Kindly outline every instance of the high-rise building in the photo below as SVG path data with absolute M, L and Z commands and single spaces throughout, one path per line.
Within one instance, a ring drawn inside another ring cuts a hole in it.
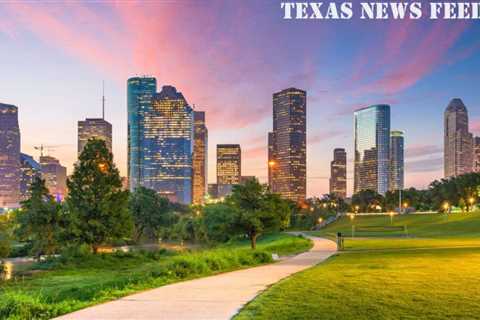
M 54 196 L 57 201 L 62 201 L 67 194 L 67 187 L 66 183 L 67 179 L 67 172 L 66 168 L 60 164 L 59 160 L 51 156 L 40 156 L 40 164 L 42 172 L 42 177 L 45 181 L 46 188 L 49 190 L 50 194 Z
M 478 173 L 480 173 L 480 137 L 475 137 L 474 140 L 474 171 Z
M 269 135 L 269 159 L 268 163 L 269 171 L 269 179 L 270 189 L 274 192 L 279 194 L 283 197 L 297 202 L 303 202 L 306 197 L 306 92 L 302 90 L 294 88 L 289 88 L 273 94 L 273 130 Z
M 218 186 L 215 182 L 215 184 L 208 184 L 208 192 L 209 198 L 214 199 L 220 198 L 218 196 Z
M 275 149 L 275 137 L 273 132 L 269 132 L 268 135 L 268 184 L 270 188 L 272 187 L 274 178 L 273 180 L 274 171 L 276 163 L 275 158 L 276 158 L 274 153 Z
M 133 77 L 127 80 L 128 138 L 128 178 L 130 190 L 133 191 L 136 187 L 141 185 L 143 169 L 143 162 L 144 156 L 143 151 L 145 147 L 143 139 L 145 135 L 144 129 L 145 115 L 146 110 L 151 110 L 152 100 L 154 94 L 156 93 L 157 87 L 156 79 L 152 77 Z
M 236 185 L 240 183 L 241 171 L 241 150 L 240 145 L 236 144 L 218 144 L 217 147 L 217 185 Z
M 18 108 L 12 105 L 0 103 L 0 208 L 13 208 L 18 207 L 20 198 L 20 132 L 18 122 Z
M 240 184 L 244 184 L 248 182 L 248 181 L 255 180 L 259 180 L 255 177 L 257 176 L 241 176 L 240 179 Z
M 36 178 L 41 178 L 42 173 L 41 166 L 32 156 L 22 153 L 21 152 L 20 157 L 21 174 L 20 183 L 20 190 L 21 200 L 23 201 L 28 199 L 30 195 L 30 189 L 32 184 Z
M 444 116 L 444 174 L 446 178 L 453 177 L 464 174 L 469 173 L 473 171 L 473 135 L 469 132 L 468 113 L 467 109 L 462 100 L 458 98 L 454 98 L 450 102 L 445 111 Z
M 393 191 L 398 190 L 404 190 L 404 135 L 402 131 L 391 131 L 390 138 L 390 176 L 389 181 L 390 185 L 389 190 Z
M 112 125 L 104 119 L 100 118 L 88 118 L 83 121 L 78 121 L 78 155 L 79 157 L 83 150 L 89 139 L 97 139 L 105 141 L 107 147 L 110 153 L 112 152 Z
M 177 91 L 175 87 L 169 86 L 163 86 L 161 92 L 155 94 L 150 105 L 146 107 L 143 116 L 142 154 L 140 176 L 140 185 L 154 190 L 173 201 L 188 204 L 192 204 L 192 174 L 193 134 L 193 110 L 188 104 L 182 93 Z
M 194 138 L 193 161 L 193 204 L 203 204 L 207 190 L 207 177 L 208 141 L 208 132 L 205 121 L 205 112 L 201 111 L 194 111 Z
M 331 161 L 330 189 L 330 194 L 333 194 L 341 198 L 346 198 L 347 192 L 347 156 L 346 152 L 344 148 L 335 148 L 333 154 L 333 161 Z
M 388 191 L 389 187 L 390 163 L 390 105 L 375 105 L 354 111 L 354 142 L 355 148 L 354 163 L 354 192 L 356 193 L 362 190 L 373 190 L 383 195 Z

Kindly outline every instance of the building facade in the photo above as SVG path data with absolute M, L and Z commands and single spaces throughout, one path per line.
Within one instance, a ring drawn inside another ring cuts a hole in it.
M 236 185 L 240 183 L 241 175 L 241 150 L 240 145 L 236 144 L 218 144 L 217 147 L 217 163 L 216 167 L 217 171 L 217 185 Z
M 393 191 L 398 190 L 404 190 L 404 133 L 401 131 L 391 131 L 390 138 L 390 185 L 389 190 Z
M 20 197 L 21 201 L 29 199 L 31 186 L 35 179 L 42 177 L 42 173 L 41 166 L 32 156 L 22 153 L 20 155 L 21 179 L 20 177 Z
M 331 161 L 331 171 L 329 188 L 330 194 L 333 194 L 340 198 L 346 198 L 347 194 L 347 156 L 346 152 L 344 148 L 335 148 L 333 154 L 333 161 Z
M 0 103 L 0 208 L 15 208 L 19 206 L 20 194 L 20 177 L 21 173 L 20 168 L 20 132 L 18 122 L 18 108 L 12 105 Z
M 241 176 L 240 179 L 240 184 L 245 184 L 250 181 L 253 180 L 257 181 L 259 180 L 255 177 L 257 176 Z
M 275 141 L 275 136 L 273 132 L 269 132 L 268 135 L 268 184 L 271 189 L 272 187 L 274 178 L 273 177 L 275 166 L 276 165 L 275 158 L 276 158 L 274 153 Z
M 144 133 L 144 118 L 146 110 L 151 110 L 152 99 L 157 89 L 157 83 L 155 78 L 151 77 L 133 77 L 127 80 L 127 102 L 128 124 L 128 158 L 127 166 L 129 187 L 131 191 L 141 185 L 143 169 L 143 161 L 144 157 L 143 153 L 144 147 L 143 141 Z
M 269 157 L 268 161 L 269 175 L 269 182 L 271 191 L 280 194 L 283 198 L 298 202 L 303 202 L 306 197 L 306 91 L 294 88 L 289 88 L 273 94 L 273 130 L 269 135 Z
M 208 168 L 207 164 L 208 156 L 208 132 L 205 119 L 205 112 L 201 111 L 194 111 L 194 138 L 193 161 L 193 204 L 203 204 L 207 190 L 207 186 Z
M 354 144 L 355 148 L 354 163 L 354 193 L 364 190 L 373 190 L 383 195 L 388 191 L 389 187 L 390 165 L 390 105 L 374 105 L 369 107 L 358 110 L 354 112 Z
M 101 118 L 88 118 L 83 121 L 78 121 L 78 155 L 79 157 L 83 150 L 89 139 L 97 139 L 105 141 L 108 150 L 112 154 L 112 125 L 108 122 Z
M 175 202 L 186 204 L 192 204 L 192 175 L 193 167 L 192 163 L 194 142 L 193 137 L 193 111 L 182 94 L 171 86 L 163 86 L 161 91 L 153 96 L 151 105 L 146 108 L 143 116 L 144 120 L 142 141 L 141 177 L 140 184 L 157 192 Z
M 469 130 L 468 111 L 462 100 L 458 98 L 455 98 L 451 100 L 444 113 L 444 174 L 446 178 L 460 175 L 472 172 L 474 168 L 473 155 L 473 137 Z
M 478 173 L 480 173 L 480 137 L 475 137 L 474 140 L 474 171 Z
M 42 177 L 45 181 L 46 188 L 47 188 L 52 196 L 59 202 L 64 200 L 67 194 L 67 187 L 66 183 L 67 179 L 67 172 L 66 168 L 60 164 L 59 160 L 51 156 L 40 156 L 40 164 L 42 173 Z

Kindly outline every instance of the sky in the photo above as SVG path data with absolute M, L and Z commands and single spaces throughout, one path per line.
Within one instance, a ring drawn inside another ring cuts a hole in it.
M 242 150 L 242 175 L 256 175 L 265 182 L 267 174 L 267 133 L 272 129 L 272 93 L 293 86 L 307 91 L 307 195 L 327 194 L 333 148 L 346 147 L 348 160 L 348 190 L 353 189 L 353 110 L 373 104 L 386 103 L 391 104 L 392 128 L 405 131 L 406 157 L 406 186 L 424 188 L 432 181 L 443 177 L 443 111 L 454 96 L 462 98 L 469 112 L 471 131 L 480 135 L 480 21 L 426 20 L 361 20 L 355 17 L 350 20 L 285 20 L 278 0 L 214 1 L 203 0 L 54 2 L 0 1 L 0 102 L 18 105 L 22 151 L 38 158 L 39 152 L 33 148 L 41 144 L 55 146 L 48 151 L 71 170 L 77 155 L 77 121 L 90 117 L 101 117 L 102 81 L 105 81 L 106 119 L 112 123 L 114 159 L 122 175 L 126 175 L 127 131 L 126 82 L 129 77 L 140 75 L 155 75 L 158 85 L 174 85 L 197 110 L 205 110 L 209 135 L 209 183 L 215 182 L 215 148 L 218 143 L 240 143 Z

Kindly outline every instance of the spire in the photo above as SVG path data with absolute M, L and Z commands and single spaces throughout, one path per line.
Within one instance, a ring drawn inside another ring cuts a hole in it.
M 105 92 L 104 81 L 102 81 L 102 118 L 104 121 L 105 117 L 105 94 L 104 94 Z

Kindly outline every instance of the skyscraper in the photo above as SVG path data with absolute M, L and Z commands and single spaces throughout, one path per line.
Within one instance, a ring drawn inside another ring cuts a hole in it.
M 270 187 L 272 191 L 279 194 L 283 197 L 298 202 L 303 202 L 306 197 L 306 92 L 302 90 L 294 88 L 289 88 L 273 94 L 273 130 L 269 135 L 269 169 Z
M 473 170 L 473 135 L 469 132 L 468 121 L 468 111 L 462 100 L 458 98 L 454 98 L 450 102 L 445 111 L 444 116 L 444 174 L 446 178 L 460 175 L 474 171 Z
M 188 204 L 192 204 L 192 174 L 193 134 L 193 111 L 182 94 L 171 86 L 163 86 L 161 91 L 153 96 L 152 103 L 146 106 L 143 113 L 142 153 L 140 161 L 140 185 L 155 190 L 160 194 L 166 196 L 172 201 Z
M 203 204 L 207 190 L 207 177 L 208 141 L 208 131 L 205 122 L 205 112 L 201 111 L 194 111 L 194 134 L 193 169 L 193 204 Z
M 143 161 L 144 157 L 143 153 L 144 147 L 143 143 L 144 133 L 144 117 L 146 110 L 151 110 L 152 99 L 157 89 L 156 79 L 152 77 L 133 77 L 127 80 L 128 137 L 128 178 L 130 190 L 133 191 L 136 187 L 141 185 L 143 169 Z
M 218 144 L 217 147 L 217 185 L 236 185 L 240 183 L 241 175 L 241 150 L 240 145 L 236 144 Z
M 50 194 L 54 196 L 58 201 L 62 201 L 65 197 L 67 193 L 67 188 L 66 184 L 67 178 L 67 172 L 66 168 L 60 164 L 59 160 L 51 156 L 40 156 L 40 164 L 42 172 L 42 176 L 45 181 L 46 188 L 49 190 Z
M 18 207 L 20 198 L 20 132 L 18 122 L 18 109 L 16 106 L 0 103 L 0 208 L 13 208 Z
M 20 197 L 22 201 L 28 199 L 30 195 L 29 191 L 33 182 L 37 178 L 41 178 L 42 173 L 40 164 L 31 156 L 23 153 L 21 153 L 20 156 L 21 173 L 20 184 Z
M 372 190 L 384 195 L 388 190 L 389 186 L 390 164 L 390 105 L 374 105 L 354 111 L 354 142 L 355 148 L 354 163 L 354 192 L 356 193 L 362 190 Z
M 269 132 L 268 135 L 268 184 L 272 189 L 274 171 L 276 167 L 275 154 L 274 155 L 275 147 L 275 137 L 273 132 Z
M 330 194 L 334 194 L 338 197 L 342 198 L 346 198 L 347 188 L 347 155 L 345 149 L 341 148 L 335 148 L 333 154 L 334 156 L 331 162 L 330 190 Z
M 390 185 L 389 190 L 393 191 L 398 190 L 404 190 L 404 136 L 402 131 L 391 131 L 390 138 Z
M 88 118 L 83 121 L 78 121 L 78 155 L 79 157 L 83 150 L 89 139 L 96 138 L 94 139 L 104 140 L 109 151 L 112 152 L 112 125 L 104 119 L 100 118 Z
M 480 137 L 475 137 L 474 140 L 474 171 L 478 173 L 480 173 Z

